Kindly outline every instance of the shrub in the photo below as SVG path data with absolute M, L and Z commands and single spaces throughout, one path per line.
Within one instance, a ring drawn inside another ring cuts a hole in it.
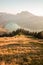
M 37 36 L 38 38 L 43 39 L 43 31 L 42 31 L 38 33 Z

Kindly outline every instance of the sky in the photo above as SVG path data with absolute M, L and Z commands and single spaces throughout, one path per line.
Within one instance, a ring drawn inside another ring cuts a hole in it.
M 30 12 L 35 15 L 39 16 L 43 16 L 43 0 L 0 0 L 0 12 L 8 13 L 12 14 L 16 14 L 21 12 L 22 11 L 26 11 Z

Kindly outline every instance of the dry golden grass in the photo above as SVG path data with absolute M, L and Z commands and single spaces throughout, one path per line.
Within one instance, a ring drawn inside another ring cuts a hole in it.
M 36 39 L 31 37 L 29 37 L 22 35 L 18 36 L 20 35 L 18 35 L 14 37 L 1 37 L 0 40 L 0 65 L 43 65 L 43 40 Z
M 18 35 L 14 37 L 0 37 L 0 45 L 4 45 L 11 44 L 22 43 L 23 44 L 31 42 L 39 42 L 40 44 L 40 42 L 43 43 L 43 41 L 41 42 L 41 40 L 37 40 L 33 38 L 30 38 L 29 36 L 29 38 L 23 35 L 18 36 L 20 35 Z

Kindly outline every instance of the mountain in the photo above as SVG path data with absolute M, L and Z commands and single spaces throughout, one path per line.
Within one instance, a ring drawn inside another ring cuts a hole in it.
M 20 26 L 20 27 L 31 30 L 32 31 L 39 31 L 43 30 L 43 16 L 36 16 L 32 14 L 31 13 L 26 11 L 22 11 L 22 12 L 15 15 L 8 14 L 4 13 L 0 13 L 0 24 L 3 25 L 4 28 L 7 22 L 13 22 Z
M 1 27 L 0 28 L 0 35 L 1 35 L 8 32 L 7 30 Z
M 4 26 L 4 30 L 5 28 L 8 32 L 17 31 L 15 30 L 20 29 L 20 27 L 16 24 L 13 22 L 9 22 Z

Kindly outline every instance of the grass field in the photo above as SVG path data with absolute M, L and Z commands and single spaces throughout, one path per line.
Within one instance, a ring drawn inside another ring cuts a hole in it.
M 43 65 L 43 40 L 33 38 L 29 36 L 28 37 L 23 35 L 18 36 L 18 35 L 14 37 L 6 37 L 0 38 L 0 65 Z

